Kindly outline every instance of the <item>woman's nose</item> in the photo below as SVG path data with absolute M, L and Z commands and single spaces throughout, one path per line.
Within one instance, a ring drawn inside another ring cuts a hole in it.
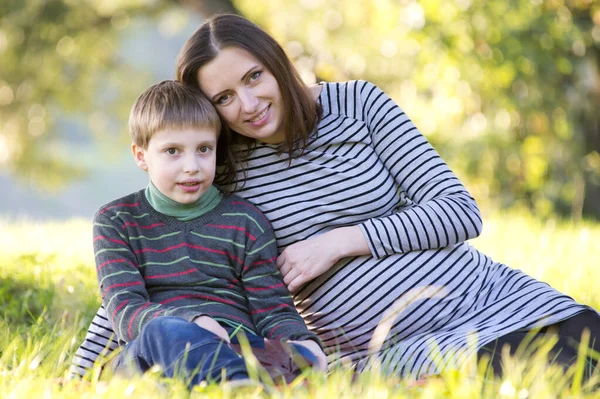
M 255 113 L 258 109 L 259 101 L 258 99 L 251 90 L 245 90 L 239 93 L 242 110 L 244 113 L 249 114 Z

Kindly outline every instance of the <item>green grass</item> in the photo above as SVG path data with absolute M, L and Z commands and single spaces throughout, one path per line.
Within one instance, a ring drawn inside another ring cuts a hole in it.
M 91 244 L 91 227 L 87 221 L 75 221 L 61 223 L 0 223 L 0 397 L 15 398 L 39 398 L 62 397 L 68 398 L 191 397 L 229 398 L 234 397 L 331 398 L 383 398 L 387 397 L 412 398 L 463 398 L 496 397 L 503 398 L 600 397 L 588 384 L 573 383 L 568 377 L 578 371 L 574 368 L 567 375 L 536 360 L 525 362 L 507 358 L 509 373 L 504 380 L 485 379 L 476 364 L 465 365 L 464 369 L 451 371 L 418 385 L 411 382 L 373 372 L 366 373 L 353 380 L 350 372 L 338 369 L 326 378 L 321 375 L 309 375 L 298 379 L 293 385 L 266 390 L 260 388 L 230 389 L 226 386 L 206 385 L 198 387 L 190 393 L 177 381 L 161 379 L 154 373 L 135 379 L 94 380 L 90 383 L 69 382 L 61 386 L 56 380 L 63 377 L 74 353 L 99 303 Z M 543 222 L 524 215 L 513 214 L 486 215 L 483 235 L 472 244 L 496 260 L 522 270 L 587 304 L 600 310 L 600 224 L 584 223 L 577 225 L 564 221 L 547 220 Z

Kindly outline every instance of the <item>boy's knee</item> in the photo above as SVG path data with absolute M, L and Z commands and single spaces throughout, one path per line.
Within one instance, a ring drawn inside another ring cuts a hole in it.
M 175 350 L 180 345 L 195 345 L 208 342 L 212 343 L 216 343 L 221 341 L 220 337 L 212 332 L 202 328 L 193 323 L 179 317 L 163 316 L 154 319 L 146 324 L 140 332 L 140 339 L 143 344 L 159 344 L 168 346 Z
M 142 329 L 140 333 L 140 337 L 155 339 L 167 338 L 175 331 L 180 331 L 190 324 L 190 323 L 181 318 L 165 316 L 163 317 L 157 317 L 146 324 Z

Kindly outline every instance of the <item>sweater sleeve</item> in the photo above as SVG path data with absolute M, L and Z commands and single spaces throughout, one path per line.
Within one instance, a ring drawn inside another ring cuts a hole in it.
M 108 318 L 116 335 L 121 342 L 128 342 L 136 338 L 145 324 L 156 317 L 168 315 L 182 318 L 190 321 L 203 313 L 151 302 L 145 284 L 144 278 L 140 272 L 136 256 L 129 244 L 126 236 L 119 231 L 119 227 L 104 214 L 97 213 L 94 219 L 93 230 L 94 249 L 97 275 L 103 304 L 106 310 Z
M 316 335 L 308 330 L 304 321 L 295 308 L 293 301 L 280 273 L 276 266 L 277 250 L 275 238 L 271 229 L 264 231 L 252 244 L 247 250 L 242 273 L 242 281 L 248 300 L 249 308 L 253 322 L 260 336 L 275 340 L 313 340 L 321 345 Z
M 366 220 L 360 226 L 366 238 L 373 256 L 378 258 L 395 253 L 446 247 L 477 237 L 482 230 L 482 221 L 477 204 L 474 199 L 459 180 L 399 106 L 377 87 L 369 82 L 362 81 L 357 83 L 360 87 L 357 101 L 362 105 L 362 116 L 369 131 L 374 151 L 392 176 L 399 189 L 414 205 L 387 216 Z

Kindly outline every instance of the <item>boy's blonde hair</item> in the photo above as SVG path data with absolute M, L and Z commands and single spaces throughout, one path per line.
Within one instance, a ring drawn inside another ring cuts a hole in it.
M 221 122 L 216 110 L 209 100 L 198 90 L 185 85 L 178 81 L 165 80 L 150 87 L 137 98 L 131 110 L 129 120 L 129 132 L 134 144 L 147 150 L 149 141 L 156 132 L 167 129 L 209 128 L 214 130 L 217 135 L 221 132 Z

